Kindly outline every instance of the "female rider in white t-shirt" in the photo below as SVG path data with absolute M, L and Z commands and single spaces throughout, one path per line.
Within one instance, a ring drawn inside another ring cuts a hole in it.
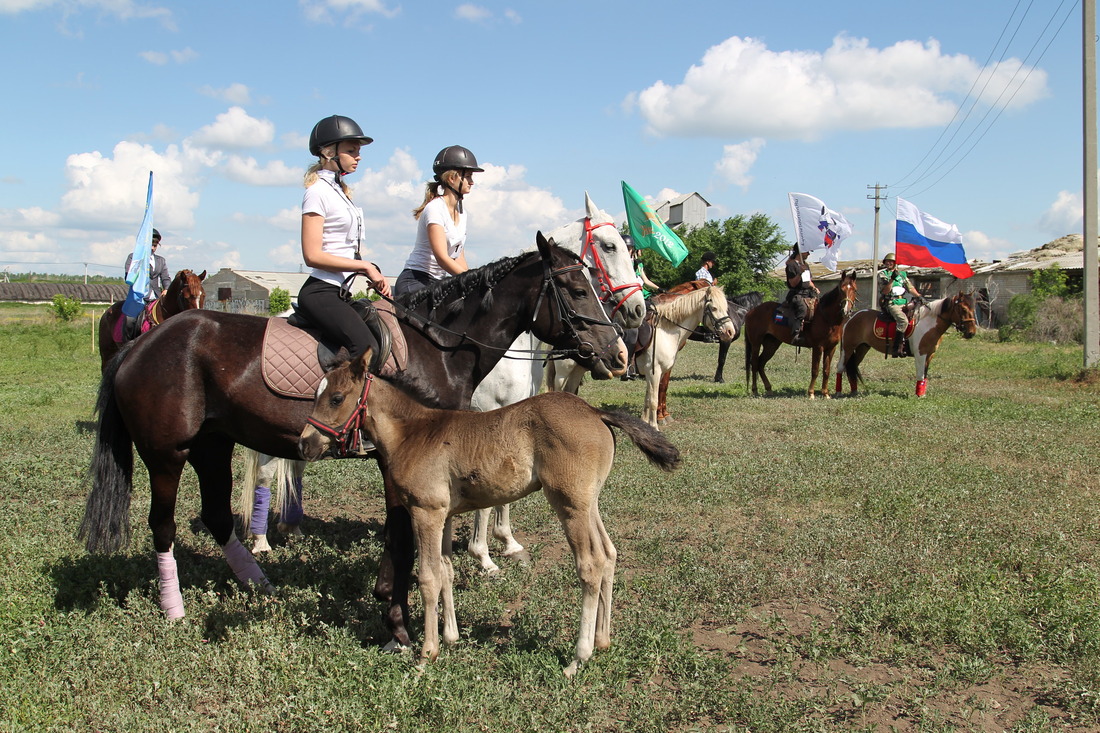
M 467 219 L 463 207 L 463 197 L 472 190 L 474 172 L 483 172 L 472 152 L 462 146 L 454 145 L 443 149 L 437 154 L 433 166 L 434 180 L 427 184 L 424 201 L 413 213 L 418 223 L 414 247 L 395 285 L 395 294 L 400 295 L 413 292 L 452 275 L 461 274 L 469 269 L 464 252 L 467 227 Z
M 378 267 L 362 258 L 363 210 L 352 203 L 350 190 L 343 181 L 344 176 L 356 170 L 360 156 L 360 147 L 372 143 L 372 138 L 365 136 L 358 124 L 348 117 L 333 115 L 318 122 L 311 133 L 309 149 L 319 159 L 306 173 L 302 212 L 301 246 L 305 263 L 313 269 L 298 295 L 298 309 L 327 336 L 346 346 L 352 359 L 359 357 L 370 346 L 377 352 L 378 346 L 373 335 L 356 310 L 340 296 L 340 285 L 353 273 L 363 273 L 373 289 L 385 296 L 390 296 L 390 288 Z

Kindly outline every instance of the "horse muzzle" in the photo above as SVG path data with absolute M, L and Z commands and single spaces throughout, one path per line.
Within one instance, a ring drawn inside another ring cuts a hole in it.
M 622 375 L 626 370 L 628 361 L 628 353 L 624 342 L 620 336 L 601 353 L 597 353 L 588 343 L 583 344 L 579 354 L 582 358 L 582 363 L 587 360 L 590 364 L 589 369 L 594 379 L 605 380 Z
M 316 461 L 323 457 L 330 448 L 332 441 L 331 437 L 325 435 L 316 429 L 311 425 L 306 425 L 302 432 L 298 442 L 298 446 L 299 452 L 303 460 L 310 461 Z

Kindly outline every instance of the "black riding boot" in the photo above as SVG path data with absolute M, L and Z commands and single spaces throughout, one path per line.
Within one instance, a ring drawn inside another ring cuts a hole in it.
M 905 357 L 905 337 L 904 332 L 899 329 L 899 332 L 895 334 L 893 343 L 891 356 L 894 358 Z

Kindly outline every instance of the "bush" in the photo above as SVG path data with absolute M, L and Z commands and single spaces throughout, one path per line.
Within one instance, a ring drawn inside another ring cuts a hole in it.
M 1058 344 L 1083 343 L 1083 302 L 1077 299 L 1068 299 L 1060 297 L 1050 297 L 1043 301 L 1037 309 L 1032 326 L 1028 333 L 1028 339 Z
M 269 298 L 269 314 L 276 315 L 285 312 L 291 308 L 291 300 L 289 292 L 285 289 L 281 288 L 274 288 L 271 292 Z
M 1022 336 L 1031 329 L 1035 321 L 1036 314 L 1041 300 L 1032 294 L 1018 294 L 1010 300 L 1006 313 L 1006 322 L 1000 328 L 1002 340 L 1007 340 L 1015 335 Z
M 78 299 L 68 297 L 61 294 L 58 294 L 53 297 L 52 304 L 50 308 L 55 317 L 60 320 L 68 322 L 73 320 L 80 316 L 83 311 L 82 302 Z

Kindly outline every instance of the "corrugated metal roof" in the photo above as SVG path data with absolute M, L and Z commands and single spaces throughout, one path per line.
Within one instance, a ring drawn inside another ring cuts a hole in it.
M 125 299 L 129 289 L 125 284 L 44 283 L 43 283 L 0 283 L 0 301 L 11 302 L 52 302 L 54 296 L 59 294 L 79 300 L 83 303 L 111 303 Z

